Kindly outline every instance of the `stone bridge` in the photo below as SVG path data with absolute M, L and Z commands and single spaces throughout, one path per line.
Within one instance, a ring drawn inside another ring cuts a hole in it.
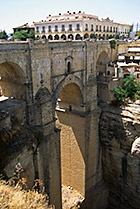
M 103 182 L 101 158 L 101 153 L 99 144 L 98 125 L 100 111 L 98 107 L 97 94 L 97 86 L 96 77 L 107 73 L 107 68 L 108 64 L 117 53 L 117 49 L 113 51 L 113 56 L 109 42 L 105 41 L 99 42 L 86 41 L 42 42 L 36 42 L 30 41 L 26 42 L 0 43 L 0 94 L 6 97 L 15 97 L 15 99 L 26 102 L 25 108 L 26 112 L 26 122 L 37 129 L 42 131 L 44 137 L 37 151 L 38 167 L 38 176 L 43 182 L 50 197 L 50 202 L 56 205 L 57 209 L 61 208 L 61 184 L 72 187 L 80 192 L 85 198 L 83 208 L 97 209 L 101 208 L 105 208 L 107 199 L 107 190 Z

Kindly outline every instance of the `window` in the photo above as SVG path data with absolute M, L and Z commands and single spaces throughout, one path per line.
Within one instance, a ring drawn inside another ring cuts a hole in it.
M 72 31 L 72 25 L 70 23 L 69 27 L 69 30 Z
M 85 31 L 88 31 L 88 24 L 86 24 L 85 27 Z
M 102 31 L 101 24 L 100 26 L 100 33 Z
M 55 26 L 55 30 L 57 33 L 58 29 L 58 26 L 56 24 Z
M 105 33 L 105 27 L 104 25 L 103 30 Z
M 71 63 L 69 61 L 67 64 L 67 72 L 71 72 Z
M 112 27 L 110 27 L 110 32 L 112 32 Z
M 80 30 L 80 24 L 77 24 L 77 30 Z
M 91 26 L 91 31 L 93 31 L 93 23 Z
M 62 25 L 62 31 L 65 31 L 65 25 Z
M 37 26 L 36 31 L 39 32 L 39 27 L 38 28 Z
M 109 32 L 109 26 L 107 26 L 107 32 Z
M 98 31 L 98 25 L 96 25 L 96 31 Z
M 51 26 L 48 27 L 49 32 L 51 32 Z
M 42 32 L 45 32 L 45 26 L 42 26 Z
M 115 32 L 115 26 L 113 29 L 113 32 Z

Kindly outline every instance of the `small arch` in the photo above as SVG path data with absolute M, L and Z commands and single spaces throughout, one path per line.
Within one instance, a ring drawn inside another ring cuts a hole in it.
M 75 40 L 82 40 L 82 36 L 81 38 L 80 34 L 77 34 L 75 38 Z
M 46 39 L 46 36 L 44 35 L 43 34 L 42 39 Z
M 59 35 L 56 34 L 54 37 L 54 40 L 59 40 Z
M 87 34 L 84 34 L 84 39 L 85 39 L 89 38 L 89 34 L 85 33 Z
M 53 39 L 52 35 L 49 35 L 48 38 L 49 40 L 53 40 Z
M 41 38 L 38 36 L 35 38 L 38 40 Z
M 62 34 L 61 38 L 62 40 L 66 40 L 66 35 L 64 34 Z
M 93 33 L 91 33 L 90 36 L 91 39 L 96 39 L 96 35 Z
M 68 35 L 68 39 L 69 39 L 73 40 L 74 38 L 72 34 L 70 34 Z

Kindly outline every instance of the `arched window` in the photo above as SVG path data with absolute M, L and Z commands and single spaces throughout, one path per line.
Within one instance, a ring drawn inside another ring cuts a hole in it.
M 55 35 L 54 38 L 54 40 L 59 40 L 59 36 L 57 35 Z
M 49 40 L 53 40 L 53 39 L 52 35 L 49 35 L 48 38 Z
M 73 40 L 73 36 L 74 35 L 70 34 L 68 35 L 68 39 L 69 39 Z
M 81 40 L 83 38 L 79 35 L 81 34 L 77 34 L 75 38 L 77 40 Z
M 66 40 L 66 35 L 63 34 L 61 37 L 62 40 Z
M 42 39 L 46 39 L 46 36 L 44 35 L 43 34 Z

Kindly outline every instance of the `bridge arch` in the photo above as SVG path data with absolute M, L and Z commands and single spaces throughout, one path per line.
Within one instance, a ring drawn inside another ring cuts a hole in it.
M 80 111 L 82 100 L 82 94 L 78 85 L 74 83 L 70 83 L 65 86 L 61 91 L 59 95 L 59 99 L 57 100 L 56 111 L 56 116 L 57 120 L 56 122 L 56 126 L 61 129 L 60 135 L 60 139 L 61 161 L 61 180 L 63 185 L 66 186 L 70 186 L 79 191 L 84 197 L 85 191 L 85 136 L 85 118 L 80 116 L 80 114 L 78 114 Z
M 106 51 L 102 51 L 98 54 L 96 64 L 96 70 L 97 76 L 105 75 L 107 71 L 107 66 L 109 63 L 110 59 L 108 55 L 108 52 Z
M 11 62 L 4 62 L 0 64 L 0 95 L 2 96 L 9 97 L 13 97 L 18 100 L 26 100 L 26 88 L 25 84 L 26 80 L 25 75 L 23 71 L 19 65 L 15 63 Z
M 60 82 L 57 86 L 55 90 L 54 95 L 55 101 L 54 106 L 56 106 L 56 103 L 60 93 L 64 87 L 68 84 L 75 83 L 78 87 L 79 85 L 80 90 L 82 94 L 82 103 L 86 102 L 85 101 L 84 95 L 85 89 L 83 84 L 81 80 L 77 77 L 71 74 L 70 74 L 62 80 Z
M 82 105 L 83 101 L 83 90 L 82 85 L 80 79 L 76 78 L 77 77 L 68 76 L 69 78 L 61 82 L 56 90 L 56 95 L 57 101 L 55 111 L 55 117 L 57 118 L 56 123 L 57 128 L 61 129 L 60 136 L 61 163 L 61 180 L 63 185 L 72 187 L 78 191 L 84 196 L 85 194 L 85 148 L 85 117 L 83 116 L 84 112 Z

